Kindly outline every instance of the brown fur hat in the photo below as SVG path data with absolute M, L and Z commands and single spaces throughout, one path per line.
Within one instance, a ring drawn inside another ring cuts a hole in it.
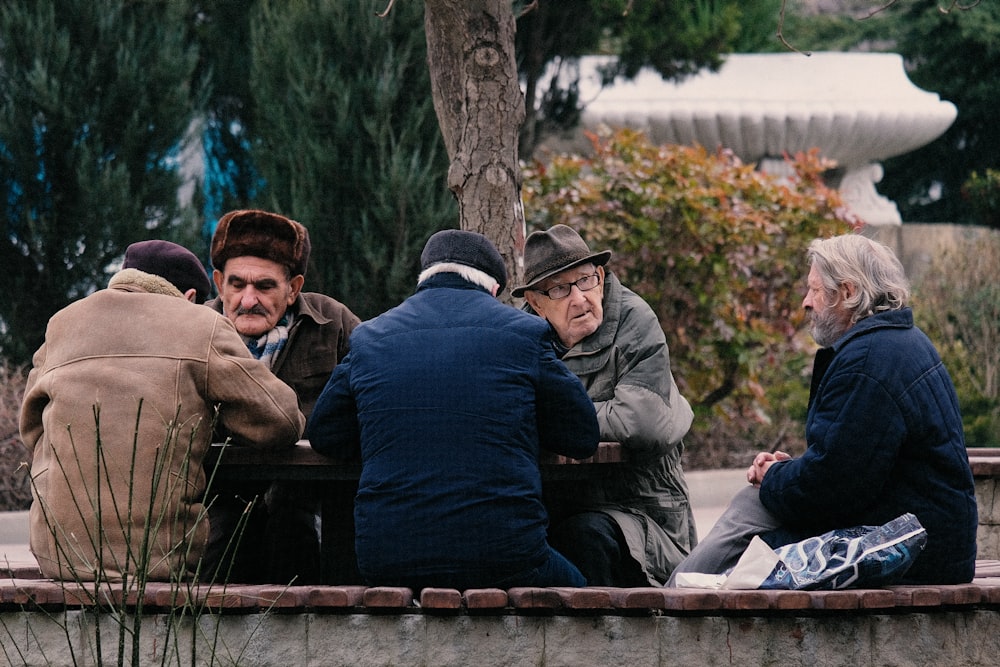
M 311 249 L 311 245 L 307 229 L 299 223 L 278 214 L 259 210 L 235 210 L 224 215 L 219 221 L 211 242 L 211 260 L 215 269 L 223 270 L 227 260 L 233 257 L 252 256 L 272 261 L 288 267 L 292 276 L 305 275 Z

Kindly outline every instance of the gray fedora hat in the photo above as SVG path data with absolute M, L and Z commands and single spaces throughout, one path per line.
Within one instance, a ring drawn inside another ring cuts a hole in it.
M 610 250 L 594 253 L 578 233 L 569 226 L 558 224 L 545 231 L 537 231 L 530 234 L 525 241 L 524 261 L 526 281 L 524 285 L 518 286 L 511 290 L 513 297 L 521 297 L 525 291 L 551 276 L 578 265 L 590 262 L 603 267 L 613 255 Z

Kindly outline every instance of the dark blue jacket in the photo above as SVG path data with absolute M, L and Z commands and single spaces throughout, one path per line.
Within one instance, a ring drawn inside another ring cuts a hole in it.
M 350 456 L 360 444 L 362 471 L 355 508 L 357 557 L 361 574 L 371 583 L 408 577 L 441 577 L 444 586 L 452 573 L 494 575 L 536 567 L 547 558 L 547 514 L 541 499 L 539 447 L 579 459 L 593 454 L 600 439 L 595 408 L 578 378 L 555 356 L 548 323 L 500 302 L 484 290 L 449 272 L 426 279 L 405 303 L 354 329 L 350 352 L 332 374 L 311 415 L 306 433 L 316 451 L 335 457 Z
M 860 320 L 830 348 L 819 350 L 815 362 L 806 429 L 807 451 L 799 458 L 773 465 L 763 479 L 760 496 L 765 506 L 790 528 L 782 541 L 791 542 L 835 528 L 862 525 L 880 525 L 904 513 L 914 512 L 928 533 L 927 546 L 907 574 L 906 582 L 946 584 L 970 582 L 974 574 L 978 517 L 973 480 L 964 443 L 963 428 L 953 384 L 934 347 L 924 333 L 914 326 L 911 309 L 885 312 Z

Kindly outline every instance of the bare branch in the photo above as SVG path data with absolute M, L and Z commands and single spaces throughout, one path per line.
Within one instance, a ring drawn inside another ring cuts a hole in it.
M 390 0 L 384 11 L 380 13 L 376 11 L 376 15 L 380 18 L 385 18 L 391 11 L 394 4 L 395 0 Z
M 968 4 L 960 4 L 960 0 L 951 0 L 947 7 L 939 6 L 939 12 L 943 14 L 948 14 L 954 10 L 964 11 L 969 10 L 981 4 L 982 0 L 973 0 Z M 885 11 L 898 3 L 898 0 L 889 0 L 882 5 L 870 11 L 871 12 L 859 20 L 865 20 Z
M 785 47 L 790 50 L 808 56 L 812 54 L 808 52 L 803 52 L 791 45 L 785 38 L 783 34 L 786 6 L 787 0 L 782 0 L 779 15 L 779 22 L 776 36 Z
M 969 10 L 981 4 L 981 0 L 974 0 L 969 4 L 965 5 L 959 4 L 959 0 L 952 0 L 951 4 L 947 8 L 939 7 L 939 11 L 943 14 L 947 14 L 956 9 L 963 11 Z
M 866 20 L 871 18 L 885 11 L 889 8 L 896 4 L 897 4 L 898 0 L 890 0 L 881 6 L 874 9 L 868 14 L 859 20 Z
M 520 13 L 517 18 L 518 20 L 524 16 L 538 8 L 538 0 L 534 0 L 524 7 Z

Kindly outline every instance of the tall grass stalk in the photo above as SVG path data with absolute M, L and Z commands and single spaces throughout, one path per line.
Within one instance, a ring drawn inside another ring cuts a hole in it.
M 69 425 L 66 430 L 73 453 L 80 447 L 96 447 L 95 470 L 84 472 L 78 456 L 64 456 L 54 450 L 55 469 L 43 472 L 65 483 L 76 475 L 96 483 L 72 489 L 73 511 L 87 528 L 86 536 L 74 535 L 56 521 L 54 511 L 32 477 L 31 484 L 50 537 L 54 540 L 66 599 L 84 599 L 82 613 L 65 605 L 60 609 L 34 604 L 22 605 L 23 612 L 41 612 L 61 629 L 72 665 L 183 665 L 243 664 L 250 640 L 270 610 L 268 605 L 243 645 L 231 647 L 220 641 L 220 615 L 212 610 L 208 590 L 224 585 L 232 570 L 235 553 L 257 499 L 250 500 L 223 552 L 220 566 L 210 566 L 200 557 L 191 572 L 185 566 L 195 549 L 204 549 L 196 542 L 199 525 L 206 525 L 219 458 L 205 470 L 208 485 L 203 498 L 208 499 L 191 522 L 182 503 L 171 503 L 168 499 L 194 496 L 194 490 L 188 487 L 191 469 L 204 464 L 193 455 L 199 426 L 187 430 L 179 420 L 179 410 L 164 425 L 164 440 L 151 450 L 137 438 L 143 407 L 139 401 L 130 449 L 128 473 L 124 480 L 116 479 L 114 457 L 123 455 L 106 444 L 101 434 L 101 405 L 93 405 L 94 443 L 80 443 Z M 182 566 L 170 569 L 169 603 L 161 614 L 166 628 L 151 646 L 142 642 L 147 625 L 146 592 L 151 582 L 149 573 L 171 557 Z M 9 628 L 0 619 L 0 636 L 7 636 L 3 651 L 10 664 L 38 664 L 38 656 L 27 655 Z M 123 563 L 108 550 L 112 533 L 120 533 L 126 546 Z M 153 477 L 142 480 L 137 474 L 139 457 L 154 456 Z M 45 650 L 29 626 L 28 633 L 39 651 Z M 56 664 L 52 658 L 42 655 L 44 664 Z M 187 442 L 180 442 L 184 430 L 190 433 Z M 141 508 L 136 506 L 147 494 L 149 499 Z M 142 523 L 138 531 L 133 519 Z M 171 536 L 164 546 L 163 535 Z M 97 557 L 92 562 L 88 549 Z M 170 513 L 172 504 L 179 511 Z

